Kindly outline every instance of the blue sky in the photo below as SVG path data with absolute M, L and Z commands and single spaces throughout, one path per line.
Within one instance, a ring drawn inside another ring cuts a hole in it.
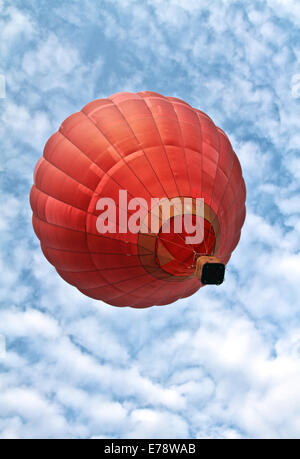
M 300 101 L 300 3 L 296 0 L 237 1 L 213 0 L 146 0 L 77 1 L 16 0 L 0 2 L 0 91 L 1 140 L 0 251 L 1 291 L 0 296 L 0 438 L 78 438 L 300 438 L 300 218 L 300 155 L 299 105 Z M 95 98 L 106 97 L 115 92 L 150 90 L 181 98 L 210 115 L 216 124 L 226 131 L 240 159 L 247 188 L 247 216 L 240 242 L 229 263 L 225 283 L 218 287 L 205 287 L 193 296 L 168 306 L 140 310 L 114 308 L 86 297 L 62 280 L 44 257 L 32 229 L 29 199 L 33 170 L 47 139 L 67 116 Z M 6 95 L 1 83 L 5 77 Z M 6 354 L 1 348 L 5 338 Z

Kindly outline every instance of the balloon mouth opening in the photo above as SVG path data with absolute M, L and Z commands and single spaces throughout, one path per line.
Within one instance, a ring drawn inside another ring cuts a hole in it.
M 195 272 L 198 256 L 210 255 L 214 250 L 216 239 L 214 230 L 210 222 L 204 218 L 193 214 L 185 214 L 183 215 L 177 215 L 172 217 L 162 225 L 156 237 L 155 252 L 157 264 L 166 272 L 173 276 L 180 277 L 186 277 L 193 276 Z M 210 281 L 212 277 L 211 270 L 207 270 L 210 271 L 206 275 L 205 280 Z M 186 226 L 187 220 L 189 224 Z
M 148 232 L 140 231 L 138 237 L 138 252 L 141 263 L 145 270 L 153 276 L 159 279 L 170 282 L 184 282 L 185 280 L 195 278 L 196 267 L 198 258 L 202 256 L 209 256 L 214 255 L 218 251 L 220 240 L 220 228 L 218 218 L 213 209 L 204 202 L 204 207 L 198 207 L 196 198 L 192 198 L 192 205 L 175 207 L 167 216 L 164 212 L 160 213 L 156 208 L 151 209 L 154 215 L 159 215 L 159 226 L 153 231 L 150 223 L 152 214 L 148 213 L 143 222 L 144 227 L 149 228 Z M 185 197 L 179 197 L 181 204 L 184 204 Z

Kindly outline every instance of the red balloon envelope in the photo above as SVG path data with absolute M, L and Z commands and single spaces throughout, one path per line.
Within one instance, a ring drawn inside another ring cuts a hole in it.
M 163 96 L 153 92 L 119 93 L 105 99 L 95 100 L 65 120 L 57 132 L 52 135 L 45 146 L 43 155 L 36 165 L 30 199 L 33 212 L 33 225 L 45 256 L 55 267 L 60 276 L 88 296 L 116 306 L 129 306 L 137 308 L 168 304 L 195 292 L 205 283 L 197 273 L 197 262 L 202 258 L 202 264 L 210 259 L 220 265 L 227 263 L 238 242 L 245 217 L 245 205 L 246 191 L 239 161 L 226 135 L 206 114 L 177 98 Z M 191 240 L 192 230 L 187 230 L 184 221 L 188 215 L 195 235 L 198 227 L 202 229 L 202 237 Z M 175 203 L 166 217 L 159 207 L 158 199 Z

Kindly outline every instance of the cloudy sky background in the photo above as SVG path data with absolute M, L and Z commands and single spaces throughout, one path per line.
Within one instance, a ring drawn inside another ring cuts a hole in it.
M 0 438 L 56 437 L 107 438 L 263 438 L 300 438 L 300 197 L 299 115 L 300 91 L 300 5 L 297 0 L 236 1 L 206 0 L 144 0 L 76 1 L 17 0 L 0 2 L 0 95 L 1 183 L 0 206 L 0 278 Z M 150 90 L 181 98 L 210 115 L 216 124 L 226 131 L 240 159 L 247 187 L 247 217 L 240 242 L 229 263 L 224 284 L 218 287 L 205 287 L 192 297 L 167 306 L 140 310 L 114 308 L 88 298 L 64 282 L 42 255 L 38 240 L 32 231 L 29 198 L 33 170 L 47 139 L 67 116 L 95 98 L 105 97 L 115 92 Z M 3 76 L 6 81 L 6 98 L 3 89 Z

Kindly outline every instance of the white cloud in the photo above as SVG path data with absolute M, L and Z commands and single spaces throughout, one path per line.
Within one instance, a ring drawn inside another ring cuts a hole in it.
M 187 438 L 188 434 L 188 427 L 184 419 L 179 416 L 165 412 L 157 411 L 149 409 L 138 409 L 131 412 L 130 423 L 130 427 L 128 432 L 124 437 L 126 438 Z
M 25 142 L 27 143 L 37 150 L 39 150 L 44 141 L 46 140 L 50 133 L 50 128 L 51 126 L 47 114 L 42 111 L 37 111 L 33 114 L 24 106 L 15 104 L 14 102 L 7 100 L 5 104 L 5 108 L 2 114 L 2 120 L 5 124 L 6 128 L 10 130 L 10 132 L 18 137 L 19 142 Z
M 7 418 L 1 437 L 3 438 L 7 437 L 20 438 L 20 434 L 24 438 L 35 438 L 54 435 L 59 436 L 68 432 L 68 427 L 64 417 L 57 406 L 41 397 L 40 394 L 30 388 L 12 388 L 6 390 L 0 394 L 0 407 L 2 415 Z M 26 425 L 21 420 L 21 418 L 26 419 Z
M 59 335 L 59 328 L 56 322 L 52 317 L 48 317 L 39 311 L 31 309 L 23 311 L 18 310 L 17 308 L 12 307 L 8 310 L 0 311 L 0 329 L 1 333 L 9 335 L 11 337 L 20 337 L 30 336 L 38 334 L 44 337 L 49 337 L 54 338 Z
M 300 199 L 299 195 L 295 195 L 288 198 L 282 199 L 278 199 L 277 202 L 278 205 L 280 210 L 283 214 L 289 214 L 300 213 Z
M 64 46 L 58 39 L 57 35 L 51 34 L 46 41 L 41 43 L 37 50 L 28 51 L 23 58 L 22 68 L 28 79 L 37 78 L 41 86 L 41 90 L 43 91 L 55 88 L 66 88 L 69 84 L 70 75 L 80 63 L 79 55 L 77 50 L 68 44 Z
M 0 20 L 1 32 L 1 43 L 0 47 L 3 58 L 9 56 L 11 49 L 18 41 L 23 40 L 29 40 L 33 38 L 35 33 L 35 29 L 30 17 L 15 7 L 10 6 L 4 10 L 4 14 Z
M 300 9 L 299 2 L 296 0 L 267 0 L 267 2 L 270 7 L 275 15 L 279 17 L 283 17 L 287 19 L 292 22 L 299 23 L 300 15 Z

